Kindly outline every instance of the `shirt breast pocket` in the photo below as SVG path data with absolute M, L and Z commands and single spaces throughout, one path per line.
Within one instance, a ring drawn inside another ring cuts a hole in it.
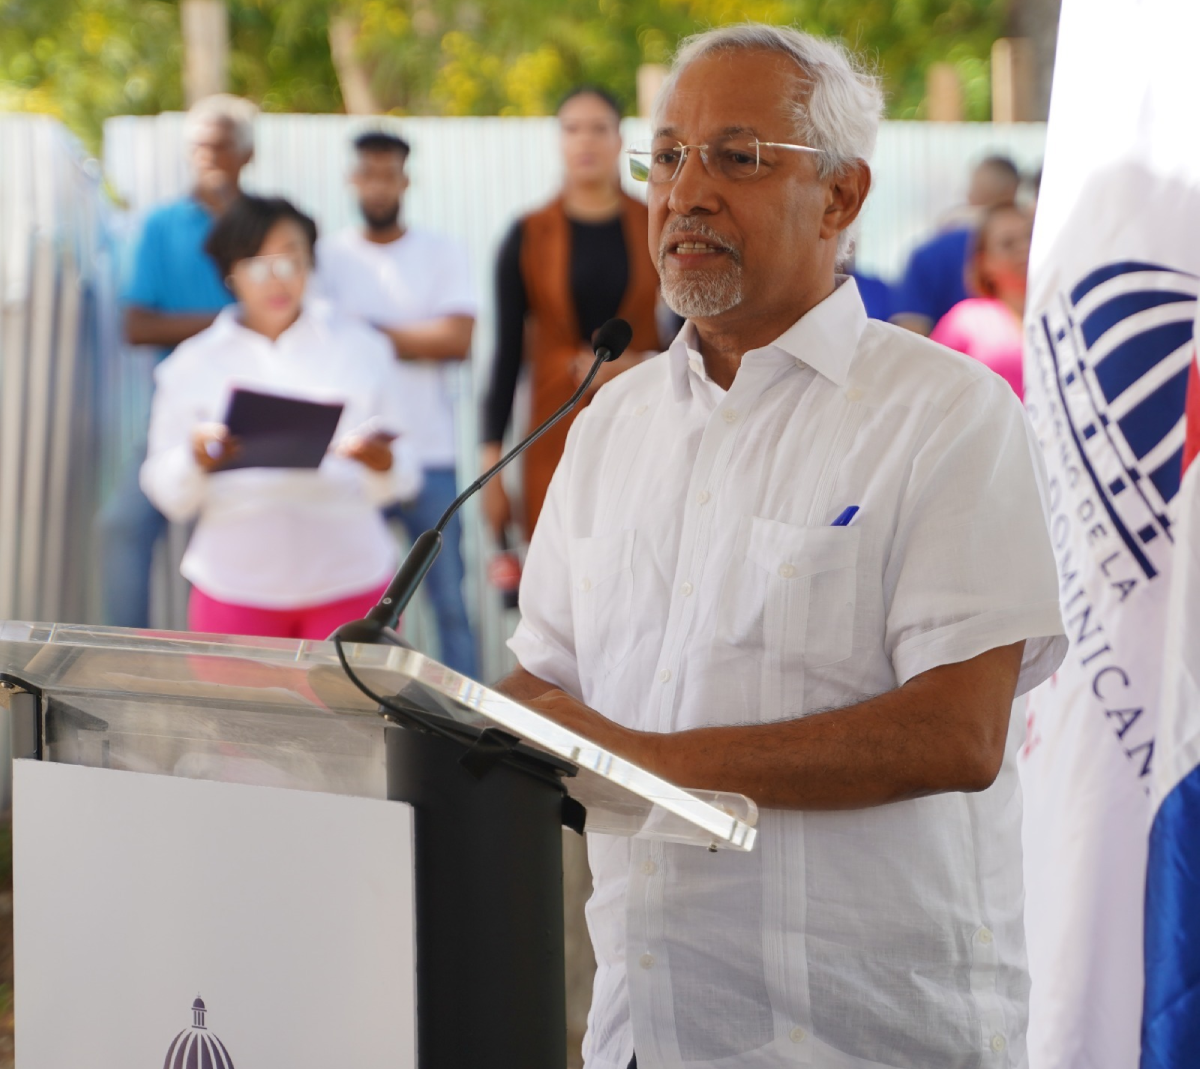
M 611 670 L 629 654 L 633 640 L 633 557 L 636 531 L 627 530 L 608 535 L 570 539 L 569 560 L 572 585 L 572 609 L 577 660 L 582 674 L 593 675 L 593 666 L 605 671 Z
M 852 527 L 802 527 L 759 517 L 746 517 L 739 530 L 738 547 L 722 593 L 722 630 L 731 644 L 762 650 L 768 675 L 831 665 L 850 656 L 853 644 L 859 529 Z

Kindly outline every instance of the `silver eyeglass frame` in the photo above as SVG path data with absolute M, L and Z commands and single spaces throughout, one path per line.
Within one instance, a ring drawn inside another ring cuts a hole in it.
M 674 172 L 669 178 L 653 180 L 651 176 L 654 148 L 632 147 L 624 152 L 629 160 L 630 175 L 636 181 L 654 184 L 668 184 L 675 181 L 687 160 L 690 150 L 694 149 L 700 152 L 701 160 L 706 172 L 712 177 L 731 180 L 745 180 L 757 176 L 761 167 L 761 148 L 766 147 L 792 150 L 819 154 L 823 151 L 814 147 L 790 143 L 772 142 L 751 138 L 747 144 L 753 145 L 755 152 L 755 168 L 753 172 L 738 179 L 714 171 L 710 165 L 709 154 L 712 146 L 705 144 L 688 145 L 677 141 L 674 146 L 679 152 L 679 158 Z

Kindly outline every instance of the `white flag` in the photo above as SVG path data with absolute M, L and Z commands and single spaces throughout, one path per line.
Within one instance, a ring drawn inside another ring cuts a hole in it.
M 1143 907 L 1166 608 L 1174 544 L 1172 504 L 1180 489 L 1186 390 L 1200 277 L 1200 91 L 1194 69 L 1200 41 L 1200 3 L 1193 0 L 1064 0 L 1042 188 L 1032 250 L 1027 320 L 1026 401 L 1047 460 L 1052 541 L 1058 558 L 1064 619 L 1073 645 L 1059 673 L 1031 696 L 1022 766 L 1026 805 L 1027 934 L 1032 985 L 1029 1045 L 1030 1069 L 1133 1069 L 1138 1064 L 1143 990 Z

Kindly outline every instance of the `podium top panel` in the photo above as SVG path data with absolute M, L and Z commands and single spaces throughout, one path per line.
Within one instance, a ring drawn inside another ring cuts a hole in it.
M 383 798 L 387 795 L 382 736 L 386 726 L 375 705 L 346 678 L 332 643 L 232 636 L 227 637 L 74 625 L 0 622 L 0 680 L 42 694 L 45 717 L 43 756 L 50 760 L 156 773 Z M 757 808 L 744 796 L 682 790 L 527 708 L 415 651 L 389 646 L 348 645 L 343 648 L 355 671 L 374 692 L 424 712 L 478 727 L 498 726 L 533 746 L 571 762 L 579 771 L 564 784 L 587 811 L 587 830 L 745 851 L 754 845 Z

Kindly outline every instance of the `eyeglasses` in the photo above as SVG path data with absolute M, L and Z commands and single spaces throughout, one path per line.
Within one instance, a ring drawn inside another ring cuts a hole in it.
M 279 281 L 287 281 L 293 279 L 307 267 L 307 262 L 292 254 L 281 253 L 277 254 L 249 257 L 238 262 L 235 266 L 235 271 L 240 272 L 246 281 L 260 285 L 265 283 L 272 277 Z
M 816 153 L 822 150 L 803 145 L 760 141 L 756 138 L 738 137 L 718 141 L 711 145 L 690 145 L 666 141 L 632 147 L 628 151 L 630 172 L 634 180 L 656 184 L 669 183 L 678 176 L 691 150 L 699 151 L 703 166 L 710 176 L 733 181 L 741 181 L 755 177 L 763 165 L 770 169 L 777 161 L 777 149 Z

